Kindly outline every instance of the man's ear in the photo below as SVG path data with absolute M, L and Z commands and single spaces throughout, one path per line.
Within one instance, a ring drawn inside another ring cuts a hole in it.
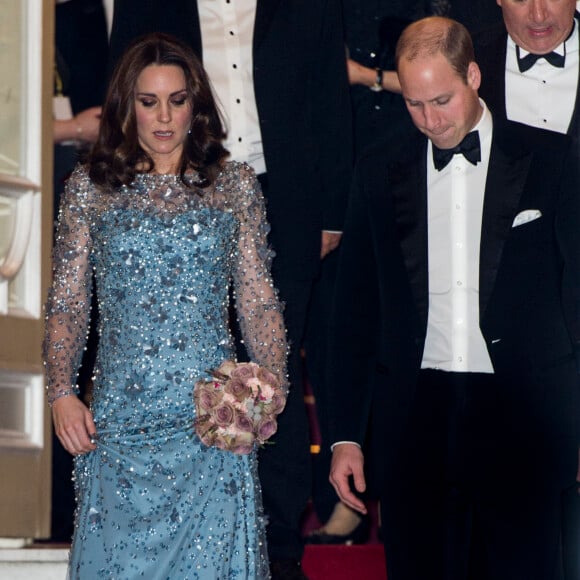
M 476 91 L 479 89 L 481 82 L 481 74 L 480 69 L 476 62 L 473 61 L 469 63 L 467 74 L 467 83 L 469 87 Z

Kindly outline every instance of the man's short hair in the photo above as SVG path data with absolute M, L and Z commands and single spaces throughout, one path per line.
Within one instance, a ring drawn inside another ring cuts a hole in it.
M 440 17 L 429 17 L 417 21 L 408 26 L 403 32 L 396 46 L 395 63 L 398 70 L 401 59 L 412 61 L 418 58 L 435 55 L 441 53 L 463 81 L 467 83 L 467 75 L 469 64 L 475 61 L 474 50 L 471 37 L 467 29 L 461 24 L 451 19 Z

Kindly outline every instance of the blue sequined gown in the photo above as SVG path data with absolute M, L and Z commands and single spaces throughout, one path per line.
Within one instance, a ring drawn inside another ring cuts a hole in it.
M 99 343 L 91 408 L 98 431 L 98 450 L 76 458 L 75 473 L 78 507 L 69 568 L 69 578 L 84 580 L 103 579 L 225 579 L 269 577 L 263 519 L 255 453 L 243 457 L 203 446 L 194 432 L 193 383 L 234 354 L 228 323 L 228 286 L 233 281 L 242 334 L 252 359 L 284 376 L 286 347 L 280 304 L 270 278 L 264 203 L 252 170 L 244 164 L 228 163 L 213 186 L 199 195 L 174 176 L 138 174 L 132 185 L 109 193 L 97 190 L 81 167 L 70 178 L 63 201 L 54 254 L 54 280 L 47 305 L 46 362 L 49 400 L 70 395 L 85 342 L 92 274 L 95 280 L 99 307 Z

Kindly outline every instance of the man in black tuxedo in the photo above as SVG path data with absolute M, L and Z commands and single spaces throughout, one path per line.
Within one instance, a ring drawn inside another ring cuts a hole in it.
M 475 36 L 474 40 L 476 57 L 482 72 L 482 84 L 480 93 L 495 116 L 505 118 L 529 125 L 572 135 L 576 138 L 580 135 L 579 60 L 580 34 L 575 0 L 536 0 L 532 1 L 496 0 L 503 13 L 503 21 Z
M 229 135 L 225 145 L 236 160 L 249 162 L 259 175 L 267 202 L 268 217 L 271 225 L 270 241 L 276 253 L 273 268 L 274 281 L 285 304 L 285 316 L 291 348 L 289 367 L 291 391 L 273 443 L 262 450 L 259 463 L 265 510 L 269 520 L 268 531 L 269 550 L 274 578 L 303 577 L 298 564 L 301 557 L 300 518 L 311 492 L 310 474 L 309 431 L 303 397 L 300 350 L 311 288 L 322 258 L 338 244 L 350 182 L 352 146 L 348 89 L 339 2 L 328 0 L 258 0 L 239 2 L 210 2 L 206 0 L 174 0 L 169 4 L 162 0 L 116 0 L 111 41 L 113 62 L 133 37 L 152 31 L 171 33 L 190 44 L 202 60 L 224 109 Z
M 503 21 L 474 37 L 476 58 L 481 68 L 483 80 L 480 93 L 496 116 L 570 135 L 575 139 L 577 159 L 580 158 L 580 84 L 579 80 L 580 50 L 579 17 L 575 0 L 520 2 L 513 0 L 496 0 L 503 13 Z M 580 580 L 580 500 L 578 484 L 573 484 L 564 494 L 563 550 L 564 554 L 564 580 Z
M 390 152 L 378 149 L 367 154 L 357 165 L 341 248 L 329 375 L 335 386 L 332 482 L 343 502 L 364 512 L 364 506 L 349 486 L 351 476 L 358 493 L 365 489 L 361 446 L 369 416 L 381 445 L 384 468 L 381 503 L 388 580 L 551 580 L 557 578 L 560 523 L 560 493 L 576 479 L 580 380 L 573 358 L 580 342 L 571 330 L 578 316 L 565 296 L 579 297 L 580 246 L 577 171 L 566 167 L 568 137 L 494 119 L 478 96 L 480 75 L 467 29 L 452 20 L 432 16 L 408 26 L 397 45 L 396 63 L 405 102 L 418 131 Z M 373 371 L 373 381 L 364 381 L 368 370 Z

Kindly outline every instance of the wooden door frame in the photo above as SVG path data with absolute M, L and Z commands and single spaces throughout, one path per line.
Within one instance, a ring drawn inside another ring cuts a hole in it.
M 41 101 L 39 154 L 40 158 L 40 213 L 34 226 L 41 229 L 39 249 L 40 255 L 40 291 L 35 315 L 23 316 L 17 314 L 0 316 L 0 368 L 6 385 L 6 377 L 13 377 L 17 389 L 19 381 L 32 377 L 35 391 L 38 396 L 39 381 L 44 394 L 43 372 L 41 346 L 43 331 L 43 317 L 40 306 L 44 302 L 50 278 L 50 259 L 53 224 L 52 198 L 53 144 L 52 107 L 54 56 L 54 0 L 14 0 L 27 6 L 26 16 L 35 19 L 40 18 L 41 38 L 27 38 L 27 50 L 41 50 L 41 95 L 24 95 L 22 100 L 36 98 Z M 51 486 L 51 427 L 49 410 L 45 402 L 39 409 L 36 395 L 36 410 L 30 414 L 38 424 L 32 425 L 31 430 L 34 434 L 29 444 L 8 446 L 5 441 L 0 450 L 0 537 L 28 540 L 50 536 Z M 32 404 L 25 396 L 25 405 Z M 27 147 L 34 147 L 34 143 L 28 143 Z

